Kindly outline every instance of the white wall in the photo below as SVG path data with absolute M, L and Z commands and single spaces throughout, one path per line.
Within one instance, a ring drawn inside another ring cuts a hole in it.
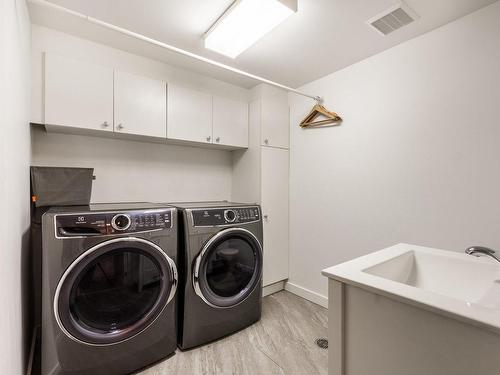
M 92 137 L 56 134 L 48 134 L 33 128 L 32 133 L 33 150 L 32 161 L 36 165 L 75 166 L 94 167 L 97 179 L 94 183 L 92 202 L 141 201 L 216 200 L 225 199 L 230 200 L 231 194 L 232 157 L 229 151 L 216 150 Z M 43 51 L 51 52 L 93 63 L 118 68 L 125 71 L 178 84 L 223 96 L 248 100 L 249 90 L 139 56 L 44 27 L 32 25 L 32 123 L 43 123 Z
M 406 242 L 459 251 L 470 245 L 480 244 L 500 249 L 500 121 L 498 111 L 500 100 L 500 1 L 488 7 L 417 38 L 302 87 L 305 91 L 324 96 L 326 107 L 339 113 L 346 120 L 338 127 L 302 130 L 298 125 L 313 103 L 309 100 L 291 94 L 291 227 L 290 282 L 320 294 L 327 296 L 327 281 L 319 272 L 324 268 L 400 242 Z
M 231 181 L 232 161 L 230 152 L 198 148 L 95 137 L 47 133 L 40 129 L 33 128 L 32 133 L 32 165 L 80 167 L 94 167 L 96 178 L 93 184 L 92 202 L 126 202 L 141 201 L 164 202 L 203 200 L 229 200 L 231 195 Z
M 30 144 L 29 129 L 30 91 L 29 87 L 30 69 L 30 25 L 26 5 L 23 0 L 0 0 L 0 160 L 0 203 L 3 213 L 0 217 L 0 299 L 2 306 L 0 313 L 0 373 L 16 375 L 24 373 L 25 351 L 28 336 L 26 311 L 23 307 L 26 283 L 26 263 L 29 222 L 29 150 Z

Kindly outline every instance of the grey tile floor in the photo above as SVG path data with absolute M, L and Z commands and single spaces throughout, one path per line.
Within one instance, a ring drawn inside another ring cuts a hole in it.
M 235 334 L 205 346 L 185 352 L 177 351 L 175 355 L 164 361 L 139 373 L 139 375 L 166 375 L 170 374 L 183 375 L 269 375 L 277 374 L 292 375 L 304 375 L 327 374 L 327 351 L 316 346 L 315 341 L 316 337 L 325 337 L 327 332 L 327 310 L 310 302 L 285 291 L 265 297 L 263 301 L 263 313 L 261 321 Z

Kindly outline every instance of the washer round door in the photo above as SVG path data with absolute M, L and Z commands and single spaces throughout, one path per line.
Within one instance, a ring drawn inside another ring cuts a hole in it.
M 263 262 L 262 247 L 258 239 L 250 231 L 240 228 L 230 228 L 221 231 L 209 239 L 196 259 L 193 275 L 193 283 L 196 293 L 206 303 L 213 307 L 224 308 L 233 307 L 246 299 L 259 284 L 261 279 Z
M 140 238 L 119 238 L 100 243 L 84 253 L 71 264 L 60 279 L 54 298 L 54 311 L 56 320 L 63 332 L 74 341 L 91 345 L 112 345 L 134 337 L 152 324 L 175 295 L 178 281 L 177 270 L 174 261 L 156 244 Z

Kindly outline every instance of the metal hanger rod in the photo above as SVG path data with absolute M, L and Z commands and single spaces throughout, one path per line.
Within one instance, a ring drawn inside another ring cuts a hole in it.
M 168 50 L 220 68 L 264 83 L 286 90 L 293 93 L 313 99 L 319 103 L 323 102 L 320 96 L 311 95 L 290 87 L 267 79 L 244 71 L 216 61 L 173 46 L 134 32 L 129 30 L 100 20 L 66 8 L 45 0 L 28 0 L 28 2 L 56 10 L 85 20 L 91 23 L 96 24 L 109 29 L 134 38 L 160 47 Z

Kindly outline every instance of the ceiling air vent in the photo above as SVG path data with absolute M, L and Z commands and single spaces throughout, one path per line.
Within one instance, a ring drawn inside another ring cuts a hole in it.
M 387 35 L 392 32 L 414 21 L 420 17 L 407 5 L 403 2 L 394 5 L 367 21 L 368 24 L 383 35 Z

